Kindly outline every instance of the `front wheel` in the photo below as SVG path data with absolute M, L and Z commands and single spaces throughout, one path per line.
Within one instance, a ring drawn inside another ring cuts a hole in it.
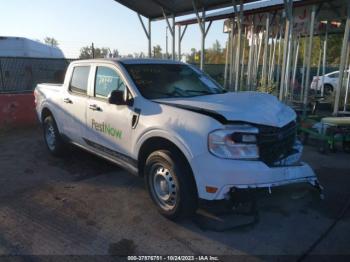
M 63 142 L 59 132 L 55 121 L 53 117 L 51 115 L 44 118 L 43 122 L 43 126 L 44 138 L 46 145 L 49 150 L 53 155 L 58 156 L 62 155 L 64 150 L 64 142 Z
M 178 156 L 179 152 L 171 151 L 160 150 L 154 152 L 147 158 L 144 171 L 145 180 L 147 188 L 152 199 L 161 214 L 170 219 L 175 219 L 190 216 L 194 214 L 197 208 L 197 201 L 198 199 L 196 187 L 191 171 L 185 160 Z

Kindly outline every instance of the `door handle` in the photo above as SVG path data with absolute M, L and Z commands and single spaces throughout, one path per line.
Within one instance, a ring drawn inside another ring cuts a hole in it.
M 89 109 L 93 110 L 94 111 L 102 111 L 100 107 L 95 104 L 91 104 L 93 105 L 89 105 Z
M 65 99 L 63 100 L 65 103 L 72 104 L 73 103 L 71 99 L 67 98 L 63 98 Z

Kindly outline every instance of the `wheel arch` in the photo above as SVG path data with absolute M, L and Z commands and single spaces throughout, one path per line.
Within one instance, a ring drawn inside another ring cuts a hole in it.
M 176 153 L 176 155 L 180 157 L 184 162 L 184 163 L 190 171 L 191 177 L 195 186 L 195 192 L 198 197 L 198 190 L 196 181 L 195 176 L 188 157 L 178 145 L 166 138 L 159 136 L 156 136 L 152 137 L 147 138 L 149 139 L 144 140 L 138 151 L 138 164 L 139 176 L 144 176 L 143 172 L 145 165 L 146 160 L 149 155 L 153 152 L 159 150 L 170 150 Z
M 41 111 L 40 119 L 42 123 L 46 117 L 51 115 L 54 119 L 54 116 L 52 112 L 49 108 L 45 106 Z
M 323 87 L 325 90 L 326 87 L 330 87 L 330 91 L 333 92 L 334 92 L 334 87 L 332 83 L 327 82 L 326 84 L 325 82 Z
M 57 120 L 55 117 L 55 115 L 53 111 L 54 110 L 52 110 L 46 105 L 44 106 L 43 107 L 41 111 L 40 118 L 41 123 L 43 123 L 44 119 L 48 116 L 52 116 L 60 133 L 62 132 L 61 127 L 58 125 Z
M 172 141 L 167 138 L 160 136 L 153 136 L 146 139 L 145 139 L 139 147 L 137 154 L 139 174 L 143 177 L 143 170 L 145 162 L 148 156 L 153 152 L 157 150 L 168 150 L 170 149 L 175 151 L 184 161 L 188 167 L 191 171 L 193 177 L 194 179 L 193 172 L 192 167 L 191 167 L 189 159 L 189 152 L 185 152 L 188 150 L 184 150 L 184 147 L 175 142 Z

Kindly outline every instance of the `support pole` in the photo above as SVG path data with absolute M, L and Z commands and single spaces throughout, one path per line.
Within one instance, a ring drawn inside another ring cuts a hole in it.
M 224 88 L 227 89 L 227 77 L 229 62 L 229 56 L 230 40 L 230 34 L 228 34 L 228 39 L 226 43 L 226 50 L 225 61 L 224 78 Z
M 181 53 L 181 25 L 178 25 L 178 60 L 181 61 L 182 54 Z
M 139 19 L 145 34 L 148 40 L 148 57 L 150 58 L 152 57 L 152 53 L 151 38 L 151 21 L 149 18 L 148 21 L 148 30 L 147 30 L 145 25 L 142 19 L 140 14 L 138 12 L 137 14 Z
M 203 30 L 202 30 L 201 47 L 201 52 L 200 69 L 202 70 L 204 69 L 205 55 L 205 10 L 203 7 L 202 13 L 201 26 Z
M 272 86 L 273 77 L 275 68 L 275 59 L 277 42 L 278 38 L 277 33 L 274 40 L 273 48 L 273 52 L 270 66 L 269 79 L 269 83 L 268 81 L 269 86 Z
M 279 33 L 278 50 L 277 66 L 276 83 L 276 84 L 277 89 L 280 84 L 280 82 L 281 76 L 280 78 L 281 70 L 281 53 L 282 37 L 282 27 L 281 25 Z M 278 92 L 278 89 L 277 90 Z
M 254 44 L 254 22 L 251 23 L 250 34 L 250 46 L 248 60 L 248 64 L 247 81 L 247 87 L 249 91 L 251 90 L 252 74 L 252 67 L 253 61 L 252 63 L 254 51 L 255 42 Z M 254 21 L 254 16 L 253 19 Z
M 237 5 L 235 0 L 233 0 L 233 2 L 235 13 L 236 15 L 237 13 L 238 15 L 237 18 L 237 40 L 236 51 L 235 78 L 235 90 L 236 92 L 239 90 L 240 82 L 240 70 L 241 50 L 241 45 L 242 33 L 243 7 L 242 0 L 240 0 L 240 4 L 239 15 L 237 9 Z
M 262 78 L 261 76 L 262 82 L 262 86 L 266 92 L 267 87 L 268 65 L 268 57 L 269 34 L 270 16 L 268 13 L 266 19 L 265 32 L 265 36 L 264 41 L 265 39 L 264 46 L 263 64 L 262 73 Z
M 168 26 L 166 26 L 166 59 L 169 59 L 168 44 Z
M 201 34 L 201 52 L 200 65 L 200 69 L 203 70 L 204 69 L 205 57 L 205 39 L 208 32 L 210 28 L 212 22 L 210 22 L 207 29 L 206 28 L 206 15 L 204 7 L 202 10 L 202 17 L 199 16 L 199 14 L 195 0 L 192 0 L 192 4 L 196 15 L 198 24 L 200 28 Z
M 259 46 L 259 47 L 256 54 L 256 61 L 254 74 L 255 84 L 255 90 L 257 90 L 258 84 L 259 65 L 260 61 L 262 46 L 263 39 L 261 38 L 260 40 L 260 31 L 257 35 L 257 39 Z
M 234 76 L 236 75 L 234 74 L 235 68 L 235 60 L 234 51 L 236 48 L 236 35 L 234 34 L 235 30 L 235 24 L 233 23 L 232 25 L 233 27 L 231 31 L 231 45 L 230 62 L 229 80 L 229 90 L 233 91 Z
M 285 10 L 285 27 L 284 38 L 283 53 L 283 57 L 281 69 L 281 74 L 280 87 L 279 98 L 282 102 L 284 95 L 284 91 L 285 85 L 284 87 L 285 81 L 284 82 L 285 79 L 286 66 L 288 51 L 289 40 L 290 22 L 290 18 L 288 10 L 289 8 L 289 2 L 287 4 L 287 1 L 291 1 L 292 0 L 284 0 Z
M 295 54 L 294 58 L 295 58 L 294 62 L 292 78 L 292 91 L 293 89 L 292 95 L 293 95 L 292 99 L 294 100 L 294 92 L 295 84 L 296 74 L 298 62 L 299 54 L 300 40 L 300 36 L 299 36 L 296 41 L 297 41 L 296 43 Z
M 148 55 L 150 59 L 152 56 L 152 49 L 151 34 L 151 19 L 148 19 Z
M 350 64 L 349 62 L 347 74 L 348 76 L 347 75 L 346 89 L 345 93 L 344 102 L 343 111 L 346 112 L 347 110 L 348 97 L 349 93 L 350 83 Z M 348 56 L 349 54 L 350 52 L 348 52 Z M 349 48 L 350 50 L 350 47 L 348 47 Z
M 175 51 L 175 16 L 176 15 L 172 14 L 172 22 L 171 26 L 167 15 L 166 14 L 164 9 L 162 9 L 163 13 L 163 16 L 168 26 L 170 33 L 172 37 L 172 60 L 175 60 L 176 56 Z
M 185 25 L 184 29 L 181 33 L 181 25 L 179 25 L 178 34 L 178 49 L 179 61 L 183 60 L 182 59 L 181 44 L 184 36 L 187 29 L 187 26 L 189 25 Z
M 231 53 L 230 60 L 230 73 L 229 90 L 232 91 L 234 90 L 235 74 L 235 65 L 236 67 L 235 59 L 236 57 L 234 56 L 238 53 L 235 52 L 236 48 L 236 42 L 237 38 L 236 31 L 237 23 L 235 22 L 237 15 L 236 11 L 233 18 L 232 19 L 231 40 L 232 39 Z M 232 0 L 233 5 L 235 5 L 235 2 L 234 4 Z
M 269 55 L 267 65 L 267 87 L 270 87 L 271 82 L 270 79 L 270 74 L 272 67 L 273 52 L 274 44 L 274 39 L 272 36 L 269 41 L 271 41 L 271 44 L 269 46 Z
M 172 60 L 176 60 L 176 53 L 175 48 L 176 50 L 175 37 L 175 16 L 173 13 L 172 18 Z
M 285 91 L 287 89 L 286 82 L 286 78 L 290 76 L 287 73 L 288 70 L 287 65 L 289 65 L 289 61 L 290 61 L 288 57 L 290 50 L 289 51 L 290 43 L 290 39 L 289 39 L 291 35 L 292 22 L 293 14 L 292 15 L 293 7 L 293 0 L 284 0 L 284 5 L 286 21 L 286 27 L 284 33 L 283 55 L 282 68 L 281 80 L 280 85 L 280 90 L 279 99 L 282 100 L 286 96 Z
M 316 5 L 313 5 L 312 8 L 310 24 L 310 31 L 309 35 L 310 35 L 309 39 L 308 46 L 306 61 L 306 77 L 304 90 L 303 105 L 303 117 L 307 116 L 306 115 L 307 106 L 308 100 L 308 96 L 310 85 L 310 72 L 311 60 L 312 50 L 313 40 L 314 28 L 316 12 Z
M 324 80 L 326 72 L 327 50 L 328 34 L 329 24 L 327 20 L 326 22 L 326 28 L 324 41 L 323 46 L 323 54 L 322 71 L 321 89 L 321 96 L 325 95 L 324 94 Z
M 345 66 L 345 65 L 347 50 L 349 42 L 350 22 L 350 4 L 348 1 L 347 12 L 347 17 L 344 35 L 341 54 L 341 59 L 339 69 L 339 73 L 338 88 L 335 88 L 336 93 L 335 94 L 335 102 L 334 106 L 333 115 L 338 115 L 340 96 L 341 92 L 339 91 L 342 89 Z
M 289 35 L 288 44 L 288 52 L 286 64 L 285 77 L 285 91 L 284 96 L 286 101 L 290 92 L 290 86 L 291 88 L 290 82 L 291 84 L 290 78 L 291 68 L 291 64 L 293 53 L 293 29 L 292 24 L 293 26 L 293 20 L 292 13 L 290 13 L 291 18 L 290 19 Z
M 320 75 L 321 66 L 322 58 L 322 52 L 323 52 L 322 48 L 320 48 L 319 57 L 317 67 L 317 71 L 316 78 L 317 76 L 316 80 L 317 78 L 316 90 L 317 88 L 319 83 Z
M 306 65 L 307 51 L 307 47 L 308 39 L 305 35 L 304 40 L 304 51 L 303 49 L 304 54 L 303 58 L 302 75 L 302 79 L 301 86 L 300 99 L 301 103 L 303 101 L 303 97 L 305 86 L 306 69 Z
M 241 68 L 240 83 L 241 83 L 240 90 L 242 89 L 242 86 L 244 78 L 245 61 L 246 41 L 247 43 L 247 29 L 246 26 L 244 30 L 243 47 L 241 63 Z

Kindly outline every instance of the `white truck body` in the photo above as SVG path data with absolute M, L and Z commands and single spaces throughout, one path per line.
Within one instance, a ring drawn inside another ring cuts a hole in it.
M 117 163 L 134 173 L 140 173 L 140 157 L 143 145 L 152 138 L 160 138 L 169 141 L 177 147 L 187 159 L 193 174 L 198 194 L 198 198 L 208 200 L 216 200 L 225 199 L 232 188 L 268 188 L 293 183 L 306 182 L 315 186 L 319 183 L 314 172 L 306 163 L 300 162 L 302 151 L 302 145 L 293 137 L 293 152 L 287 155 L 279 156 L 278 161 L 268 163 L 264 161 L 262 155 L 257 159 L 234 159 L 218 157 L 209 150 L 208 137 L 213 131 L 233 128 L 237 125 L 253 125 L 258 131 L 258 139 L 263 139 L 262 130 L 266 130 L 264 135 L 271 135 L 277 141 L 270 141 L 268 147 L 283 147 L 283 129 L 291 127 L 295 133 L 295 125 L 296 115 L 292 109 L 280 102 L 273 96 L 263 93 L 249 92 L 227 93 L 184 97 L 162 98 L 150 100 L 142 96 L 138 86 L 127 71 L 125 66 L 134 64 L 163 65 L 169 64 L 186 66 L 181 62 L 146 59 L 141 60 L 91 60 L 74 62 L 69 66 L 63 85 L 39 84 L 35 91 L 36 109 L 41 122 L 46 111 L 50 111 L 54 117 L 61 135 L 68 138 L 70 142 L 98 155 Z M 120 105 L 111 104 L 95 95 L 95 79 L 97 67 L 106 67 L 114 70 L 125 84 L 127 92 L 126 96 L 132 96 L 133 105 Z M 82 95 L 71 92 L 69 88 L 74 67 L 89 66 L 89 74 L 86 94 Z M 263 149 L 259 147 L 259 153 L 263 155 Z M 207 190 L 213 187 L 217 190 Z

